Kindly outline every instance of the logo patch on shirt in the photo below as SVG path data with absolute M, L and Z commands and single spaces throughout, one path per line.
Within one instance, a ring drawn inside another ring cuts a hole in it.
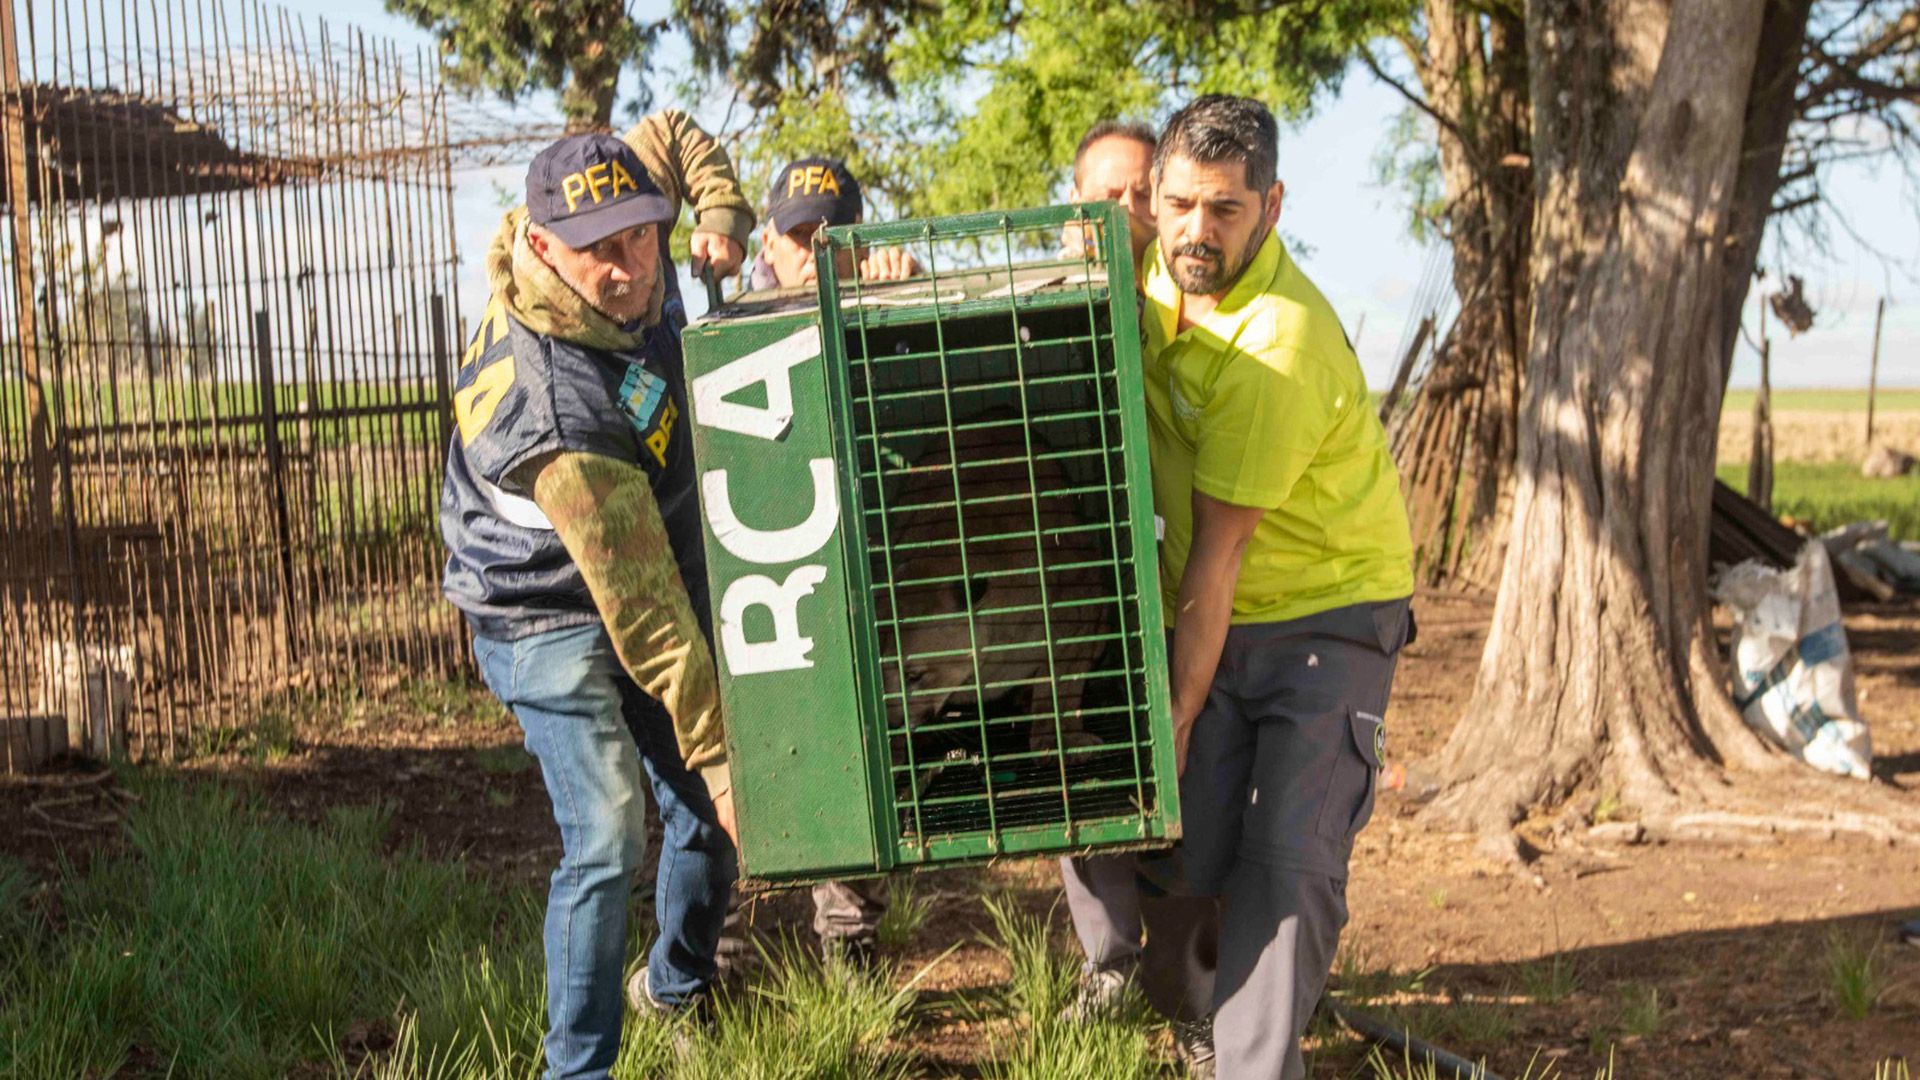
M 1173 411 L 1180 420 L 1191 423 L 1198 420 L 1200 416 L 1200 409 L 1189 401 L 1182 393 L 1177 382 L 1169 371 L 1168 381 L 1169 397 Z
M 619 406 L 632 422 L 643 443 L 658 463 L 663 466 L 679 411 L 668 394 L 666 381 L 638 364 L 629 366 L 620 388 Z

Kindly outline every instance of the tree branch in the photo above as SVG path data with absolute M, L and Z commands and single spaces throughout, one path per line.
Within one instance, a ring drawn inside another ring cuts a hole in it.
M 1438 112 L 1422 97 L 1416 94 L 1401 82 L 1387 73 L 1368 49 L 1360 49 L 1358 54 L 1363 65 L 1378 79 L 1396 92 L 1411 105 L 1428 116 L 1450 133 L 1472 154 L 1478 155 L 1464 135 L 1456 122 Z

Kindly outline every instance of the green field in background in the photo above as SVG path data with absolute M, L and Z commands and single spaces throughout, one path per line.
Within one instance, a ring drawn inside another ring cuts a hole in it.
M 1920 472 L 1896 479 L 1869 479 L 1861 476 L 1856 466 L 1842 463 L 1813 464 L 1781 461 L 1775 468 L 1773 509 L 1776 515 L 1790 517 L 1818 533 L 1856 521 L 1887 520 L 1895 539 L 1920 540 Z M 1748 470 L 1746 463 L 1726 463 L 1718 468 L 1719 479 L 1745 493 Z
M 1773 412 L 1866 412 L 1867 394 L 1865 388 L 1854 389 L 1775 389 L 1772 394 Z M 1920 389 L 1903 388 L 1899 389 L 1881 389 L 1877 394 L 1876 412 L 1920 412 Z M 1757 392 L 1751 389 L 1728 390 L 1723 407 L 1725 413 L 1750 412 Z

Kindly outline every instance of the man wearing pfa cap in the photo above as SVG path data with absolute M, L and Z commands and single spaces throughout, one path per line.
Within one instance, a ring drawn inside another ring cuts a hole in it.
M 749 277 L 750 288 L 795 288 L 815 283 L 817 269 L 811 245 L 819 227 L 854 224 L 863 220 L 864 204 L 862 188 L 842 160 L 813 156 L 793 162 L 777 174 L 770 190 L 761 250 Z M 869 282 L 900 280 L 915 272 L 915 263 L 903 248 L 882 248 L 863 251 L 857 267 L 859 280 Z M 840 275 L 851 277 L 856 269 L 853 252 L 844 250 L 838 254 Z
M 695 202 L 696 244 L 722 273 L 736 264 L 751 217 L 723 151 L 677 113 L 645 120 L 624 142 L 609 135 L 569 135 L 538 154 L 527 174 L 526 205 L 508 215 L 485 261 L 492 297 L 455 379 L 453 436 L 441 504 L 441 530 L 451 552 L 442 588 L 468 619 L 484 681 L 515 714 L 541 767 L 565 851 L 551 882 L 544 929 L 549 1027 L 544 1046 L 550 1078 L 606 1077 L 619 1049 L 628 903 L 646 849 L 643 780 L 651 786 L 664 826 L 655 897 L 659 933 L 633 994 L 645 1005 L 672 1012 L 697 1004 L 715 975 L 714 951 L 736 870 L 731 795 L 707 620 L 706 579 L 685 413 L 679 301 L 664 243 L 683 196 Z

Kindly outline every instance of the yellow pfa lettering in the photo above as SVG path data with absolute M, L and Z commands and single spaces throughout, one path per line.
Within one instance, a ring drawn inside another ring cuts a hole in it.
M 601 201 L 601 188 L 612 183 L 607 176 L 607 165 L 603 162 L 589 167 L 585 172 L 589 192 L 596 205 Z
M 797 191 L 802 194 L 814 194 L 824 192 L 830 192 L 838 196 L 841 192 L 836 178 L 829 168 L 819 165 L 811 165 L 804 168 L 795 168 L 789 173 L 787 194 L 791 198 Z
M 658 427 L 646 440 L 646 445 L 653 454 L 660 465 L 664 466 L 666 462 L 666 452 L 671 440 L 672 432 L 678 417 L 678 408 L 670 398 L 666 402 Z
M 569 212 L 574 211 L 581 196 L 587 194 L 588 190 L 586 177 L 581 173 L 573 173 L 567 175 L 562 182 L 563 194 L 567 202 Z
M 631 175 L 618 161 L 610 163 L 610 171 L 612 180 L 611 195 L 616 198 L 621 190 L 622 185 L 637 192 L 639 188 L 636 182 Z
M 507 330 L 505 308 L 497 296 L 491 299 L 482 317 L 481 323 L 462 356 L 460 365 L 463 369 L 478 360 Z
M 471 384 L 455 393 L 453 402 L 455 415 L 463 445 L 469 444 L 489 423 L 497 408 L 504 391 L 511 387 L 515 378 L 514 358 L 510 355 L 481 369 Z

